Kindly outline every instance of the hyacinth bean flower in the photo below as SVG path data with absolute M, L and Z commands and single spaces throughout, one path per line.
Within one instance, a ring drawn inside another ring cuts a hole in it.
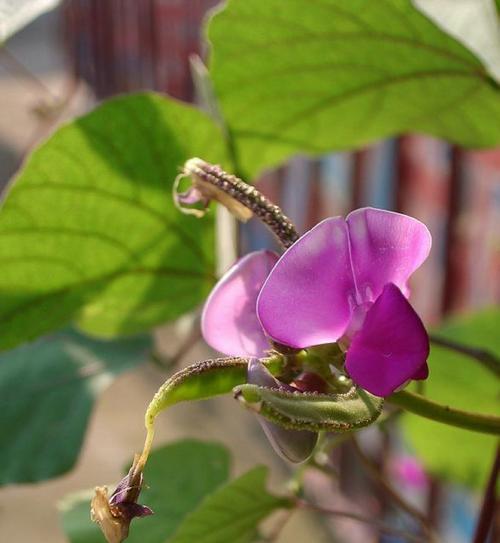
M 270 346 L 269 340 L 297 349 L 338 342 L 346 352 L 345 370 L 356 384 L 373 394 L 382 397 L 388 396 L 411 379 L 425 379 L 428 374 L 427 359 L 429 351 L 429 340 L 422 322 L 407 300 L 409 293 L 407 282 L 412 273 L 423 263 L 430 251 L 431 237 L 427 227 L 416 219 L 400 214 L 372 208 L 363 208 L 350 213 L 347 218 L 335 217 L 324 220 L 302 236 L 280 256 L 268 251 L 256 251 L 242 258 L 223 276 L 208 298 L 202 317 L 202 332 L 207 343 L 220 352 L 233 356 L 263 357 Z

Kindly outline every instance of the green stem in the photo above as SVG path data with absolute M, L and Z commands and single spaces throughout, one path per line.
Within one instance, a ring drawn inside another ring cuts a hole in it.
M 500 378 L 500 359 L 494 354 L 486 350 L 468 346 L 463 344 L 461 344 L 443 337 L 432 335 L 430 337 L 430 341 L 436 345 L 459 353 L 474 359 L 481 364 L 488 370 L 492 372 L 497 378 Z
M 400 391 L 389 396 L 386 401 L 403 408 L 407 411 L 438 422 L 478 432 L 491 434 L 500 435 L 500 417 L 497 416 L 465 411 L 437 403 L 422 396 L 408 391 Z

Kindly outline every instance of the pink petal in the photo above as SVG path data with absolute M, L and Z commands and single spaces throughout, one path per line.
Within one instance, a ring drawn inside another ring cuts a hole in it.
M 394 459 L 391 464 L 391 471 L 393 471 L 395 476 L 404 484 L 416 488 L 414 489 L 422 490 L 426 488 L 429 482 L 429 479 L 422 465 L 417 458 L 410 456 L 401 456 Z
M 397 213 L 371 208 L 363 208 L 350 213 L 346 219 L 348 224 L 352 255 L 353 270 L 356 281 L 357 288 L 363 302 L 372 301 L 378 298 L 384 286 L 388 283 L 394 283 L 408 297 L 409 293 L 406 283 L 410 276 L 424 261 L 428 255 L 431 247 L 431 237 L 426 225 L 411 217 Z
M 324 220 L 304 235 L 290 247 L 280 259 L 269 276 L 262 289 L 257 302 L 257 314 L 266 333 L 278 342 L 292 347 L 301 348 L 335 341 L 341 336 L 348 325 L 355 294 L 352 273 L 350 264 L 347 225 L 343 218 L 337 217 Z
M 212 291 L 204 307 L 201 323 L 202 333 L 207 343 L 216 350 L 230 356 L 249 356 L 262 357 L 270 347 L 256 314 L 256 301 L 260 290 L 269 273 L 278 259 L 278 255 L 268 251 L 258 251 L 247 255 L 236 263 L 220 280 Z
M 389 395 L 411 378 L 421 369 L 429 354 L 429 340 L 425 329 L 420 319 L 399 289 L 394 284 L 389 284 L 384 287 L 382 293 L 368 311 L 362 328 L 353 338 L 346 356 L 346 369 L 353 380 L 363 388 L 375 395 L 384 397 Z

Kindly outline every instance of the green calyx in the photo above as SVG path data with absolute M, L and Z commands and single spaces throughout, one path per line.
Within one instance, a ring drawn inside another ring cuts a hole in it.
M 238 386 L 234 389 L 235 397 L 248 408 L 269 420 L 285 428 L 300 430 L 346 432 L 369 425 L 375 421 L 381 413 L 384 400 L 354 386 L 347 393 L 323 394 L 312 392 L 296 392 L 280 389 L 274 389 L 248 384 Z

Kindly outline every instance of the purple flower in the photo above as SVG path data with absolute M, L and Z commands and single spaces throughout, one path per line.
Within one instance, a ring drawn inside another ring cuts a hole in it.
M 390 470 L 400 483 L 418 490 L 424 490 L 429 483 L 429 479 L 421 462 L 415 457 L 406 455 L 402 455 L 393 459 L 390 464 Z
M 266 251 L 253 252 L 236 263 L 217 284 L 206 303 L 202 319 L 202 332 L 207 342 L 216 349 L 229 355 L 263 357 L 269 346 L 269 339 L 287 346 L 300 349 L 322 344 L 338 342 L 346 349 L 345 369 L 353 381 L 373 394 L 383 397 L 389 395 L 411 379 L 425 379 L 428 374 L 427 359 L 429 351 L 428 336 L 420 319 L 407 300 L 409 293 L 407 282 L 412 273 L 423 263 L 430 251 L 431 237 L 425 225 L 413 218 L 401 214 L 370 208 L 363 208 L 350 213 L 347 218 L 337 217 L 326 219 L 302 236 L 279 258 L 276 254 Z

